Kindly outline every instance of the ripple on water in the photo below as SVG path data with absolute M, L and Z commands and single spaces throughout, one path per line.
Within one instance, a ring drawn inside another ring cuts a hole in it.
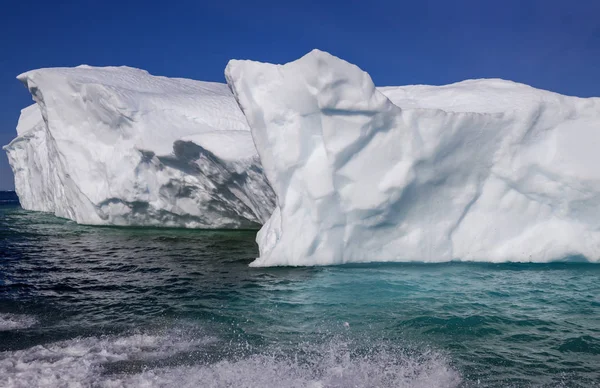
M 447 263 L 443 264 L 369 264 L 316 268 L 248 268 L 248 264 L 257 253 L 254 233 L 84 227 L 43 214 L 26 212 L 16 209 L 6 212 L 0 209 L 0 310 L 20 317 L 5 319 L 13 329 L 0 331 L 1 358 L 0 386 L 28 386 L 39 386 L 58 377 L 87 386 L 291 386 L 413 386 L 452 387 L 462 378 L 461 387 L 594 386 L 600 379 L 599 322 L 600 265 L 578 263 L 520 264 Z M 183 336 L 151 332 L 158 327 L 168 327 L 185 319 L 207 330 L 219 340 L 204 342 L 202 333 Z M 328 335 L 342 329 L 350 337 L 362 341 L 363 351 L 345 340 L 329 341 Z M 422 352 L 404 352 L 402 344 L 411 344 Z M 382 337 L 396 345 L 381 344 Z M 425 350 L 428 346 L 444 354 Z M 60 376 L 49 375 L 55 369 Z M 232 351 L 231 346 L 244 349 Z
M 556 349 L 562 352 L 566 352 L 587 353 L 591 355 L 600 355 L 600 339 L 591 336 L 585 335 L 567 339 Z

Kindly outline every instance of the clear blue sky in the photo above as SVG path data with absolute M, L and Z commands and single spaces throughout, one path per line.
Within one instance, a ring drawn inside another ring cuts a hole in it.
M 377 85 L 428 84 L 444 84 L 471 78 L 498 77 L 526 83 L 538 87 L 576 96 L 600 96 L 600 0 L 412 0 L 347 0 L 269 1 L 263 0 L 183 1 L 71 0 L 55 1 L 5 0 L 1 6 L 0 19 L 0 144 L 6 144 L 13 138 L 20 109 L 31 103 L 31 98 L 15 76 L 24 71 L 40 67 L 90 65 L 126 65 L 143 68 L 154 74 L 224 82 L 223 71 L 228 59 L 235 58 L 283 63 L 295 59 L 314 48 L 325 50 L 356 64 L 370 73 Z M 0 189 L 12 189 L 14 181 L 3 152 L 0 156 Z

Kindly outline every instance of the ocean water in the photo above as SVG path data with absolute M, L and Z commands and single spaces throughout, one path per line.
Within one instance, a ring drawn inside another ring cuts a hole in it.
M 600 387 L 600 266 L 574 259 L 561 263 L 537 264 L 503 264 L 469 263 L 424 264 L 412 263 L 355 265 L 317 268 L 251 268 L 247 266 L 257 254 L 253 231 L 213 231 L 86 227 L 45 214 L 24 211 L 5 197 L 0 206 L 0 387 L 404 387 Z

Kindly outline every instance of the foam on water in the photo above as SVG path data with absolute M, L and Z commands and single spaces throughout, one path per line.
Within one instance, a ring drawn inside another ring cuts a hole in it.
M 7 331 L 11 330 L 24 329 L 33 326 L 37 323 L 37 319 L 35 317 L 28 315 L 16 314 L 4 313 L 0 313 L 0 331 Z
M 434 351 L 424 351 L 418 355 L 384 345 L 362 352 L 356 352 L 348 343 L 341 340 L 320 344 L 301 344 L 293 355 L 278 349 L 269 349 L 257 353 L 245 354 L 236 352 L 215 362 L 197 360 L 188 366 L 185 362 L 178 362 L 177 366 L 167 367 L 169 358 L 184 354 L 190 355 L 217 340 L 211 337 L 193 339 L 179 335 L 162 335 L 137 334 L 127 336 L 82 338 L 41 345 L 22 350 L 0 353 L 0 387 L 53 387 L 58 386 L 81 387 L 95 386 L 106 387 L 198 387 L 259 387 L 363 387 L 367 386 L 392 387 L 455 387 L 461 382 L 461 377 L 449 364 L 444 356 Z M 120 364 L 130 365 L 129 369 L 115 366 Z

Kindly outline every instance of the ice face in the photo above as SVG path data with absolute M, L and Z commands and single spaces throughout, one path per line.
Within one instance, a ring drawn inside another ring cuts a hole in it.
M 41 69 L 22 74 L 18 77 L 30 91 L 36 104 L 22 111 L 17 131 L 19 136 L 5 148 L 15 175 L 16 190 L 25 209 L 48 211 L 84 224 L 145 225 L 210 228 L 256 228 L 269 217 L 274 206 L 274 195 L 266 180 L 245 119 L 227 86 L 223 84 L 152 76 L 142 70 L 124 67 L 95 68 L 81 65 L 77 68 Z
M 43 120 L 37 105 L 34 104 L 22 110 L 17 127 L 18 137 L 11 142 L 5 149 L 14 174 L 15 187 L 20 197 L 23 207 L 29 210 L 44 211 L 50 212 L 54 210 L 53 197 L 51 188 L 59 183 L 50 168 L 46 143 L 46 133 Z
M 596 167 L 600 159 L 600 100 L 569 97 L 502 80 L 473 80 L 440 87 L 420 86 L 376 89 L 369 75 L 357 67 L 317 49 L 298 60 L 282 66 L 248 61 L 230 61 L 226 70 L 226 79 L 247 119 L 267 177 L 277 196 L 277 208 L 257 236 L 261 256 L 252 265 L 320 265 L 375 261 L 437 261 L 460 260 L 497 261 L 549 261 L 579 254 L 597 262 L 600 258 L 600 172 Z

